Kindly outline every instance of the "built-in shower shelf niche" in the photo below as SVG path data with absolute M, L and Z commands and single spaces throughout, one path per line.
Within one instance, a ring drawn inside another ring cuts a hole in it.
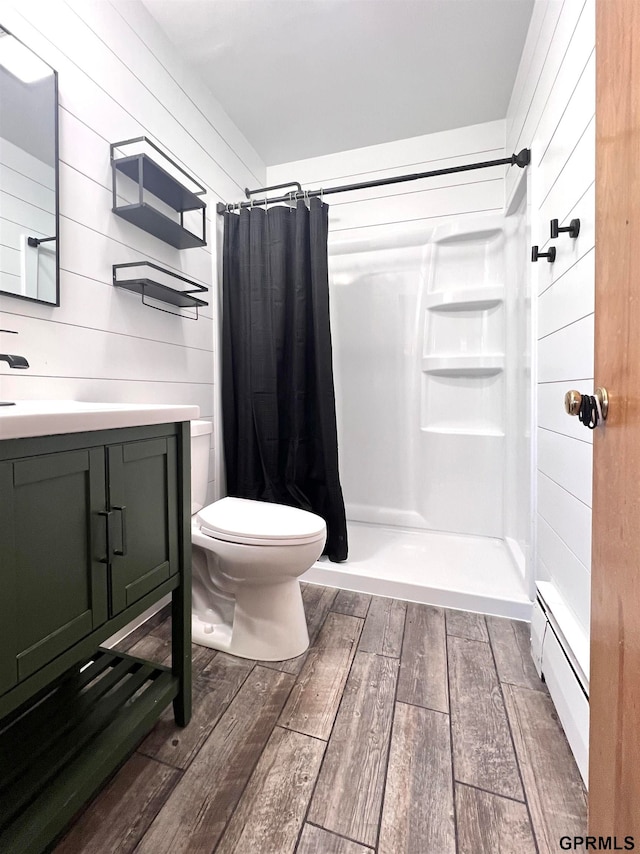
M 426 256 L 428 273 L 423 301 L 423 337 L 420 363 L 421 377 L 421 405 L 420 425 L 425 444 L 425 453 L 433 453 L 439 448 L 465 461 L 464 469 L 470 480 L 476 478 L 479 484 L 489 478 L 492 493 L 500 489 L 498 473 L 489 473 L 486 459 L 500 460 L 505 439 L 505 309 L 504 220 L 501 216 L 489 215 L 436 227 Z M 436 511 L 455 520 L 458 510 L 452 494 L 448 509 Z M 495 525 L 500 516 L 494 506 Z M 492 528 L 486 519 L 485 534 Z M 437 513 L 433 506 L 429 512 Z
M 112 210 L 117 215 L 179 250 L 206 246 L 206 203 L 202 197 L 207 190 L 147 137 L 140 137 L 111 144 L 112 188 Z M 135 184 L 135 197 L 124 203 L 118 189 L 118 176 L 125 176 Z M 196 233 L 187 225 L 191 214 L 200 233 Z M 123 150 L 137 147 L 136 153 L 124 155 Z
M 505 432 L 495 429 L 488 428 L 486 429 L 476 429 L 452 427 L 425 427 L 421 428 L 422 432 L 431 434 L 457 436 L 482 436 L 502 438 L 505 436 Z
M 464 244 L 475 243 L 481 245 L 489 243 L 503 236 L 503 229 L 501 225 L 494 227 L 471 227 L 457 224 L 445 226 L 439 229 L 438 233 L 432 242 L 442 246 L 449 246 L 462 243 Z
M 427 359 L 428 369 L 422 370 L 420 428 L 427 437 L 437 434 L 451 436 L 453 442 L 457 437 L 484 436 L 498 440 L 504 436 L 504 419 L 505 389 L 503 368 L 504 357 L 497 355 L 491 358 L 469 357 L 457 360 L 443 357 L 439 360 Z
M 439 356 L 431 355 L 422 358 L 422 371 L 427 374 L 440 376 L 482 378 L 496 376 L 504 371 L 504 354 L 495 355 L 480 355 L 476 356 L 462 355 L 443 355 Z
M 425 305 L 428 310 L 435 312 L 455 312 L 484 311 L 493 309 L 502 304 L 504 300 L 504 288 L 502 284 L 485 287 L 454 289 L 432 293 L 425 298 Z
M 494 218 L 496 222 L 496 228 L 466 228 L 462 225 L 441 226 L 435 230 L 431 256 L 431 272 L 428 291 L 429 295 L 440 293 L 470 291 L 480 292 L 504 284 L 504 258 L 505 234 L 501 223 L 498 228 L 498 218 Z
M 462 222 L 439 226 L 434 231 L 432 240 L 430 270 L 427 297 L 432 297 L 440 293 L 452 293 L 456 299 L 466 291 L 475 292 L 481 299 L 487 289 L 491 292 L 492 297 L 499 296 L 495 290 L 498 286 L 504 286 L 504 248 L 506 242 L 503 217 L 491 215 L 484 224 L 477 217 L 467 223 Z

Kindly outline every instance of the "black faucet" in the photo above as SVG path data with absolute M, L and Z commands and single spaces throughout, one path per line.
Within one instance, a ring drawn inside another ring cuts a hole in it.
M 0 361 L 5 361 L 9 364 L 10 368 L 19 369 L 24 369 L 29 368 L 29 362 L 23 357 L 18 355 L 0 354 Z M 12 334 L 17 334 L 14 330 L 0 329 L 0 333 L 4 332 Z
M 29 368 L 29 363 L 24 357 L 17 355 L 4 354 L 0 354 L 0 361 L 5 361 L 9 364 L 10 368 L 17 369 L 24 369 Z
M 15 369 L 25 369 L 29 368 L 29 364 L 26 358 L 18 355 L 4 354 L 0 353 L 0 361 L 4 361 L 8 363 L 9 367 Z M 0 406 L 10 405 L 14 405 L 13 402 L 8 402 L 0 401 Z M 5 332 L 13 334 L 18 334 L 12 330 L 0 329 L 0 332 Z

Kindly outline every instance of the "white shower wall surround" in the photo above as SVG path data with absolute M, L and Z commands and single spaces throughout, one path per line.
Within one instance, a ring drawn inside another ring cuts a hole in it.
M 456 533 L 503 537 L 505 318 L 504 300 L 505 256 L 504 217 L 492 216 L 434 228 L 416 266 L 394 275 L 376 272 L 374 256 L 368 272 L 353 271 L 356 253 L 331 253 L 332 288 L 331 297 L 335 371 L 340 378 L 338 392 L 339 436 L 342 453 L 342 480 L 349 520 Z
M 523 577 L 529 518 L 529 445 L 520 438 L 530 430 L 523 420 L 530 418 L 529 396 L 519 410 L 506 397 L 506 389 L 530 384 L 524 344 L 517 334 L 507 335 L 507 316 L 517 328 L 526 328 L 528 303 L 522 298 L 526 277 L 514 254 L 527 251 L 518 236 L 524 212 L 515 217 L 488 214 L 430 228 L 425 246 L 391 248 L 386 244 L 364 256 L 342 241 L 330 250 L 331 305 L 342 481 L 350 527 L 350 559 L 342 568 L 318 564 L 307 578 L 378 593 L 490 613 L 529 618 L 530 603 Z M 507 548 L 507 536 L 516 549 Z
M 505 241 L 504 218 L 492 217 L 437 227 L 425 252 L 426 286 L 422 290 L 418 313 L 421 330 L 419 376 L 419 469 L 425 472 L 419 502 L 426 529 L 498 537 L 504 537 L 504 469 L 505 427 L 504 394 L 505 358 Z

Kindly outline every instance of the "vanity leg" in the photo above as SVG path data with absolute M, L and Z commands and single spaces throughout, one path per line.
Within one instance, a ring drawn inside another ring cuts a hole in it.
M 173 702 L 175 722 L 183 728 L 190 722 L 192 707 L 192 662 L 191 639 L 191 485 L 190 458 L 190 422 L 182 422 L 179 438 L 180 477 L 181 515 L 181 538 L 181 583 L 172 593 L 172 671 L 179 679 L 179 692 Z
M 173 591 L 172 598 L 172 672 L 179 677 L 179 691 L 173 702 L 174 715 L 177 725 L 183 727 L 189 723 L 191 717 L 192 695 L 191 625 L 191 596 L 185 596 L 185 590 L 181 586 Z

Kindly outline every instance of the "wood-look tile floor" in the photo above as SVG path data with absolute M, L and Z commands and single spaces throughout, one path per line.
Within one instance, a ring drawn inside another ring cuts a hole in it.
M 279 663 L 243 660 L 194 645 L 194 714 L 187 729 L 175 727 L 170 709 L 108 784 L 79 816 L 55 849 L 58 854 L 133 852 L 137 854 L 290 854 L 528 854 L 560 851 L 559 838 L 586 833 L 586 795 L 546 687 L 538 678 L 529 654 L 528 624 L 304 584 L 303 595 L 311 640 L 310 649 L 299 658 Z M 165 611 L 134 632 L 119 647 L 137 655 L 163 662 L 170 654 L 170 622 Z

